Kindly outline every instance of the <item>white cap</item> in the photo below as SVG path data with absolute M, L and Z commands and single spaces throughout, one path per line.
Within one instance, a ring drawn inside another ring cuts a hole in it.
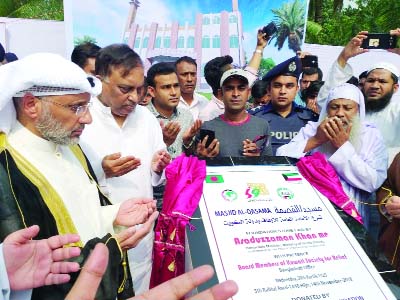
M 389 71 L 397 77 L 399 77 L 400 75 L 400 73 L 397 67 L 394 65 L 390 63 L 386 62 L 379 62 L 375 64 L 370 68 L 369 69 L 367 73 L 369 73 L 374 70 L 377 69 L 384 69 Z
M 245 70 L 241 69 L 228 69 L 230 70 L 225 71 L 222 76 L 220 82 L 220 87 L 222 87 L 223 83 L 229 78 L 235 76 L 241 77 L 244 78 L 249 84 L 249 81 L 247 77 L 247 73 Z
M 38 96 L 62 95 L 88 93 L 94 96 L 98 95 L 101 91 L 101 82 L 92 76 L 88 80 L 88 75 L 77 65 L 59 55 L 51 53 L 36 53 L 19 60 L 10 63 L 0 67 L 0 131 L 8 132 L 12 124 L 15 120 L 15 112 L 12 101 L 12 97 L 21 97 L 28 93 Z

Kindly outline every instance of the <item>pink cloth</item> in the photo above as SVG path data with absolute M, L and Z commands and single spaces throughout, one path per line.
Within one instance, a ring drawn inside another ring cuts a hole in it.
M 159 216 L 155 232 L 155 238 L 153 252 L 153 265 L 150 284 L 150 288 L 158 285 L 170 279 L 178 276 L 184 273 L 185 261 L 184 262 L 185 228 L 198 205 L 203 189 L 203 184 L 206 174 L 206 166 L 205 161 L 193 156 L 188 157 L 183 154 L 178 157 L 166 168 L 165 172 L 167 181 L 165 190 L 162 210 Z
M 307 180 L 314 187 L 331 201 L 344 210 L 348 214 L 354 218 L 363 225 L 362 219 L 353 202 L 344 191 L 335 170 L 326 159 L 324 155 L 319 152 L 316 152 L 311 155 L 300 158 L 300 161 L 296 164 L 300 172 Z

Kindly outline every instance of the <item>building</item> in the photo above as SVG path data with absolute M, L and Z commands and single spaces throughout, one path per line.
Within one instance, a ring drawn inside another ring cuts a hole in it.
M 243 36 L 242 15 L 238 8 L 238 0 L 232 0 L 232 12 L 224 11 L 217 13 L 202 14 L 196 13 L 194 24 L 173 22 L 169 24 L 160 24 L 153 22 L 150 24 L 140 25 L 135 23 L 135 15 L 140 12 L 140 2 L 136 0 L 130 1 L 130 10 L 124 35 L 124 41 L 136 51 L 143 58 L 146 70 L 153 63 L 163 61 L 173 61 L 182 56 L 189 56 L 195 59 L 198 65 L 198 76 L 197 89 L 203 91 L 211 90 L 205 80 L 203 74 L 204 65 L 210 60 L 218 56 L 231 55 L 235 63 L 241 66 L 245 64 L 245 59 L 243 43 Z

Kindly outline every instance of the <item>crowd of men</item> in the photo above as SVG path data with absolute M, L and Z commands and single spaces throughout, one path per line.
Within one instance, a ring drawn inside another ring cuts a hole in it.
M 209 268 L 196 270 L 199 281 L 188 282 L 189 274 L 149 291 L 154 235 L 153 228 L 161 206 L 166 178 L 165 171 L 170 162 L 181 155 L 193 154 L 201 158 L 274 155 L 300 158 L 318 151 L 322 153 L 335 170 L 346 193 L 359 211 L 367 230 L 374 233 L 381 222 L 380 244 L 395 268 L 400 271 L 400 256 L 397 252 L 400 234 L 399 161 L 400 139 L 395 135 L 400 126 L 400 104 L 391 98 L 398 89 L 399 69 L 389 62 L 378 62 L 355 78 L 349 60 L 368 51 L 360 47 L 368 32 L 360 32 L 343 49 L 324 79 L 313 55 L 301 53 L 277 65 L 259 79 L 258 71 L 269 37 L 258 31 L 256 50 L 245 68 L 234 68 L 232 56 L 212 58 L 204 67 L 205 78 L 212 91 L 211 100 L 196 91 L 198 70 L 196 61 L 187 55 L 172 63 L 155 63 L 147 70 L 138 54 L 125 44 L 114 44 L 102 48 L 89 42 L 75 47 L 70 61 L 51 53 L 32 54 L 20 60 L 7 56 L 0 47 L 0 60 L 9 62 L 0 68 L 0 238 L 3 243 L 3 255 L 0 260 L 0 269 L 6 281 L 1 280 L 4 300 L 15 294 L 20 299 L 126 299 L 144 293 L 150 300 L 162 294 L 178 299 L 211 276 Z M 17 258 L 23 260 L 34 255 L 39 242 L 44 248 L 41 259 L 52 258 L 45 267 L 38 264 L 29 268 L 38 268 L 40 276 L 30 276 L 26 267 L 10 264 L 9 247 L 16 247 Z M 204 299 L 226 299 L 236 292 L 237 287 L 232 281 L 209 290 Z M 302 65 L 306 57 L 311 58 L 311 65 Z M 400 36 L 400 28 L 390 33 Z M 60 248 L 67 243 L 76 247 Z M 393 53 L 400 54 L 400 49 L 391 49 Z M 77 272 L 85 262 L 85 269 Z M 18 282 L 25 277 L 24 285 Z

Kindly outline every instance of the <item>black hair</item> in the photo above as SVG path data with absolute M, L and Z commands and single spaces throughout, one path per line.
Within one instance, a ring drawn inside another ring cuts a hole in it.
M 151 86 L 155 88 L 155 82 L 154 80 L 157 75 L 168 75 L 172 73 L 176 73 L 176 70 L 173 63 L 169 62 L 161 62 L 155 64 L 151 66 L 147 72 L 147 82 L 148 86 Z
M 204 74 L 206 81 L 211 87 L 214 95 L 216 96 L 220 87 L 220 81 L 224 72 L 227 70 L 226 66 L 231 64 L 233 62 L 233 58 L 228 55 L 220 57 L 217 57 L 207 62 L 204 68 Z
M 357 77 L 353 76 L 348 80 L 347 79 L 346 83 L 349 83 L 358 87 L 359 79 L 358 81 Z
M 358 78 L 359 80 L 363 78 L 367 78 L 368 73 L 367 69 L 366 71 L 363 71 L 363 72 L 359 74 Z
M 122 77 L 128 75 L 131 70 L 138 67 L 143 67 L 143 64 L 139 55 L 126 44 L 114 44 L 107 46 L 100 50 L 97 56 L 95 66 L 95 74 L 104 77 L 106 77 L 111 74 L 112 68 L 122 68 L 123 70 Z
M 262 80 L 258 80 L 256 81 L 255 81 L 251 89 L 251 95 L 252 97 L 257 99 L 261 98 L 267 93 L 268 83 L 267 81 Z
M 324 83 L 324 81 L 312 81 L 309 86 L 302 91 L 301 92 L 301 98 L 305 103 L 307 98 L 314 95 L 319 93 L 320 90 Z
M 73 62 L 83 69 L 87 63 L 88 58 L 96 58 L 97 55 L 101 48 L 97 45 L 93 43 L 89 42 L 88 42 L 77 45 L 76 47 L 75 47 L 71 55 L 71 61 Z
M 323 73 L 321 69 L 319 67 L 315 68 L 313 67 L 309 67 L 311 68 L 307 68 L 303 70 L 302 75 L 302 76 L 305 75 L 311 75 L 318 74 L 318 80 L 321 81 L 323 77 Z
M 175 62 L 175 68 L 179 63 L 183 62 L 187 62 L 187 63 L 195 65 L 197 69 L 197 65 L 196 60 L 191 57 L 187 56 L 183 56 L 181 57 L 177 60 Z

